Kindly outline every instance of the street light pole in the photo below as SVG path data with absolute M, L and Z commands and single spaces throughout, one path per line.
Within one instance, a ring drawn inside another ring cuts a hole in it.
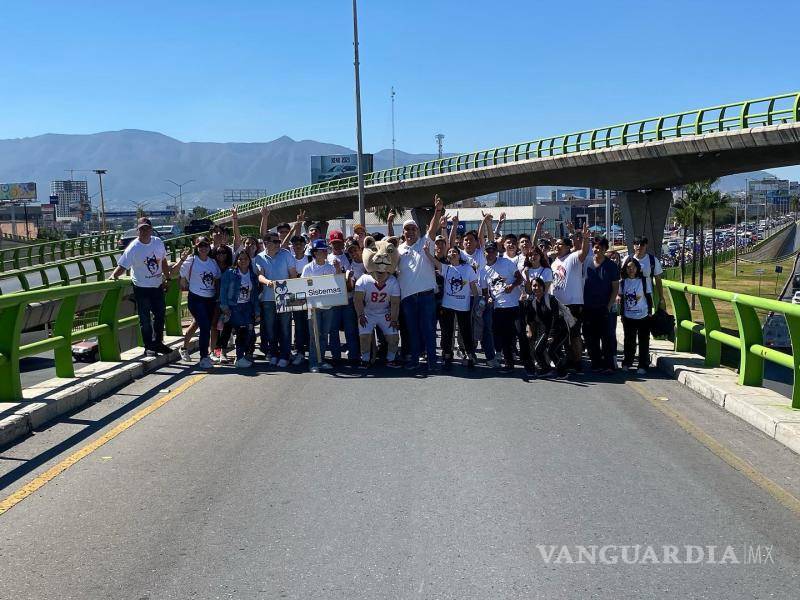
M 357 8 L 357 0 L 353 0 L 353 5 L 354 56 L 355 90 L 356 112 L 357 161 L 358 199 L 359 224 L 365 224 L 365 200 L 363 164 L 363 154 L 361 120 L 360 80 L 359 69 L 359 52 L 358 31 Z
M 176 217 L 177 221 L 181 219 L 183 215 L 182 192 L 182 187 L 188 184 L 197 180 L 191 179 L 181 183 L 176 182 L 170 179 L 164 180 L 173 184 L 177 186 L 179 191 L 178 196 L 178 202 L 176 206 L 180 213 L 181 214 Z
M 95 169 L 94 171 L 98 176 L 99 180 L 100 196 L 101 227 L 101 233 L 106 234 L 106 220 L 104 200 L 104 196 L 102 180 L 102 175 L 107 173 L 107 169 Z

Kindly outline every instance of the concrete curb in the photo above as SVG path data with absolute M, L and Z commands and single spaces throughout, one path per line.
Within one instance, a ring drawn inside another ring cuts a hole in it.
M 76 370 L 76 378 L 53 378 L 23 390 L 24 401 L 16 403 L 0 403 L 0 412 L 7 415 L 0 420 L 0 448 L 5 446 L 59 416 L 100 398 L 165 365 L 179 360 L 178 348 L 182 343 L 182 337 L 166 337 L 164 342 L 174 348 L 172 354 L 144 357 L 140 346 L 121 353 L 122 362 L 96 362 Z M 198 349 L 196 337 L 189 346 L 192 351 Z
M 704 357 L 696 354 L 678 353 L 673 350 L 673 345 L 670 341 L 651 340 L 650 357 L 652 366 L 665 373 L 706 399 L 712 402 L 750 424 L 793 451 L 800 454 L 800 411 L 792 408 L 790 399 L 772 390 L 760 387 L 742 386 L 738 384 L 738 377 L 735 371 L 723 367 L 711 368 L 704 367 Z M 617 331 L 618 343 L 623 343 L 621 324 Z

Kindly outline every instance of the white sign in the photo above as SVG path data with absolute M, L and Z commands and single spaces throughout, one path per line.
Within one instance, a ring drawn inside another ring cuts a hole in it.
M 274 286 L 276 309 L 278 313 L 307 310 L 311 308 L 321 309 L 348 304 L 348 300 L 344 273 L 335 275 L 325 275 L 276 281 Z

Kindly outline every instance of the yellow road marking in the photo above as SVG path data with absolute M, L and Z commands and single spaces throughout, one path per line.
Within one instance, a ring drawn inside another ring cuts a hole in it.
M 653 396 L 642 384 L 628 380 L 627 384 L 661 413 L 672 420 L 684 430 L 714 454 L 769 494 L 798 517 L 800 517 L 800 499 L 756 469 L 751 464 L 734 453 L 684 416 L 666 404 L 668 398 Z
M 141 410 L 100 437 L 69 456 L 0 502 L 0 516 L 20 502 L 35 492 L 67 469 L 146 417 L 183 392 L 206 377 L 206 374 L 197 374 L 170 392 L 166 394 L 145 408 Z

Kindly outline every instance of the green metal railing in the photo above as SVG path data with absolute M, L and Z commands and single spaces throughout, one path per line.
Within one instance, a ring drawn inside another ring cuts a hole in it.
M 699 109 L 530 141 L 507 146 L 452 156 L 365 174 L 365 186 L 376 185 L 533 159 L 558 156 L 573 153 L 708 133 L 800 122 L 800 91 L 780 95 Z M 357 188 L 357 177 L 350 177 L 292 189 L 242 204 L 238 208 L 240 214 L 263 206 L 324 193 Z M 231 215 L 228 209 L 211 214 L 210 219 L 217 220 Z
M 76 282 L 86 283 L 92 280 L 102 281 L 110 268 L 117 267 L 117 258 L 122 252 L 119 248 L 106 251 L 90 254 L 4 272 L 0 272 L 0 281 L 11 278 L 17 278 L 23 291 L 33 291 L 48 288 L 52 286 L 70 285 Z M 177 260 L 178 251 L 191 243 L 194 235 L 187 235 L 169 239 L 164 242 L 172 261 Z M 77 266 L 78 273 L 69 274 L 69 266 Z M 111 263 L 110 267 L 104 265 L 103 259 L 108 259 Z M 0 285 L 0 295 L 2 290 Z
M 789 368 L 793 373 L 792 407 L 800 410 L 800 305 L 726 291 L 713 289 L 663 279 L 663 286 L 669 290 L 676 322 L 675 352 L 691 352 L 693 334 L 702 335 L 705 341 L 705 351 L 704 362 L 706 367 L 719 367 L 721 359 L 723 345 L 739 350 L 739 384 L 747 386 L 762 386 L 765 360 Z M 756 310 L 775 312 L 785 316 L 793 350 L 791 354 L 763 346 L 762 324 Z M 723 301 L 732 304 L 738 327 L 738 337 L 722 330 L 718 313 L 714 301 Z M 703 320 L 702 324 L 693 321 L 688 296 L 696 295 L 699 301 Z
M 120 237 L 119 232 L 96 236 L 73 238 L 14 247 L 0 250 L 0 272 L 61 260 L 80 255 L 114 249 Z
M 75 376 L 71 347 L 74 342 L 97 337 L 100 361 L 120 362 L 120 331 L 139 325 L 138 315 L 120 317 L 119 312 L 121 300 L 131 288 L 131 282 L 125 279 L 51 288 L 39 291 L 23 292 L 0 297 L 0 393 L 0 402 L 18 401 L 23 399 L 20 377 L 20 359 L 51 350 L 54 352 L 56 376 L 69 378 Z M 22 345 L 20 340 L 25 313 L 29 305 L 44 302 L 59 302 L 52 329 L 47 338 L 34 342 Z M 167 335 L 182 336 L 181 319 L 181 310 L 184 303 L 178 280 L 174 279 L 170 283 L 166 296 L 165 330 Z M 76 308 L 79 297 L 87 294 L 101 295 L 96 325 L 76 329 Z

